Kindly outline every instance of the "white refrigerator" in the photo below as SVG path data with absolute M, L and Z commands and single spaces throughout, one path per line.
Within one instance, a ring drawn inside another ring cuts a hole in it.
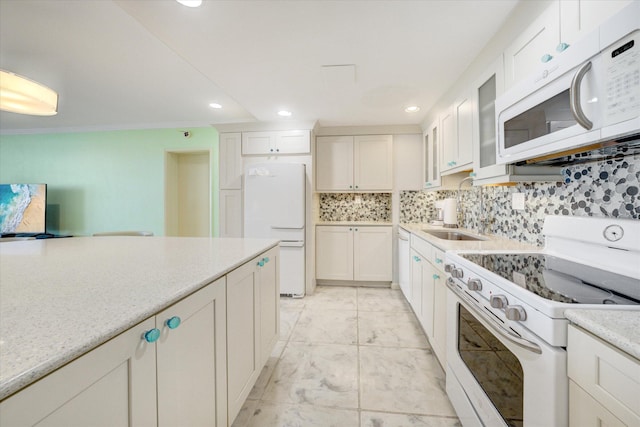
M 247 165 L 244 171 L 244 237 L 253 238 L 272 238 L 280 240 L 280 294 L 290 295 L 298 297 L 305 296 L 305 192 L 306 180 L 304 164 L 284 163 L 263 163 Z

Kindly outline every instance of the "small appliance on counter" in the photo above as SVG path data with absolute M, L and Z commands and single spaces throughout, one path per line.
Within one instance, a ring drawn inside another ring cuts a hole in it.
M 448 198 L 443 200 L 443 222 L 445 228 L 458 228 L 457 221 L 457 204 L 455 198 Z
M 435 202 L 436 214 L 436 216 L 434 220 L 432 220 L 431 224 L 435 226 L 442 226 L 444 223 L 444 200 L 440 200 Z

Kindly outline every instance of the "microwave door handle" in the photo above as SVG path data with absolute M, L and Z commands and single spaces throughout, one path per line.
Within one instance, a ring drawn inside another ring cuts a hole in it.
M 509 341 L 527 350 L 537 354 L 542 354 L 542 351 L 539 345 L 515 334 L 503 327 L 479 310 L 470 299 L 456 289 L 455 285 L 452 279 L 450 277 L 446 282 L 447 285 L 456 295 L 467 303 L 467 308 L 474 313 L 475 316 L 485 321 L 487 326 L 488 326 L 495 332 Z
M 592 130 L 593 124 L 586 116 L 581 106 L 580 91 L 580 87 L 583 79 L 587 72 L 591 69 L 592 65 L 591 61 L 588 61 L 579 68 L 572 80 L 570 90 L 570 108 L 573 115 L 579 125 L 588 130 Z

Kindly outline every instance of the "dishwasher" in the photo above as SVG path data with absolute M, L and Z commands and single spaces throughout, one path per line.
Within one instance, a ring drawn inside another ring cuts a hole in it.
M 398 279 L 399 285 L 406 299 L 410 302 L 411 298 L 410 273 L 410 241 L 409 243 L 410 233 L 399 227 L 397 235 L 398 241 Z

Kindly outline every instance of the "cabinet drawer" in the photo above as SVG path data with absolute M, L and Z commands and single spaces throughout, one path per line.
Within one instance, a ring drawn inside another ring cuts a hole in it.
M 444 266 L 445 254 L 442 250 L 435 247 L 432 247 L 432 256 L 430 260 L 435 267 L 439 270 L 444 273 Z
M 423 257 L 433 263 L 433 246 L 429 243 L 412 234 L 411 237 L 411 248 L 417 252 Z
M 585 332 L 577 327 L 570 325 L 568 329 L 568 374 L 571 379 L 622 421 L 628 425 L 640 425 L 640 407 L 637 402 L 640 395 L 640 361 L 627 354 L 616 349 L 612 346 L 596 337 Z

